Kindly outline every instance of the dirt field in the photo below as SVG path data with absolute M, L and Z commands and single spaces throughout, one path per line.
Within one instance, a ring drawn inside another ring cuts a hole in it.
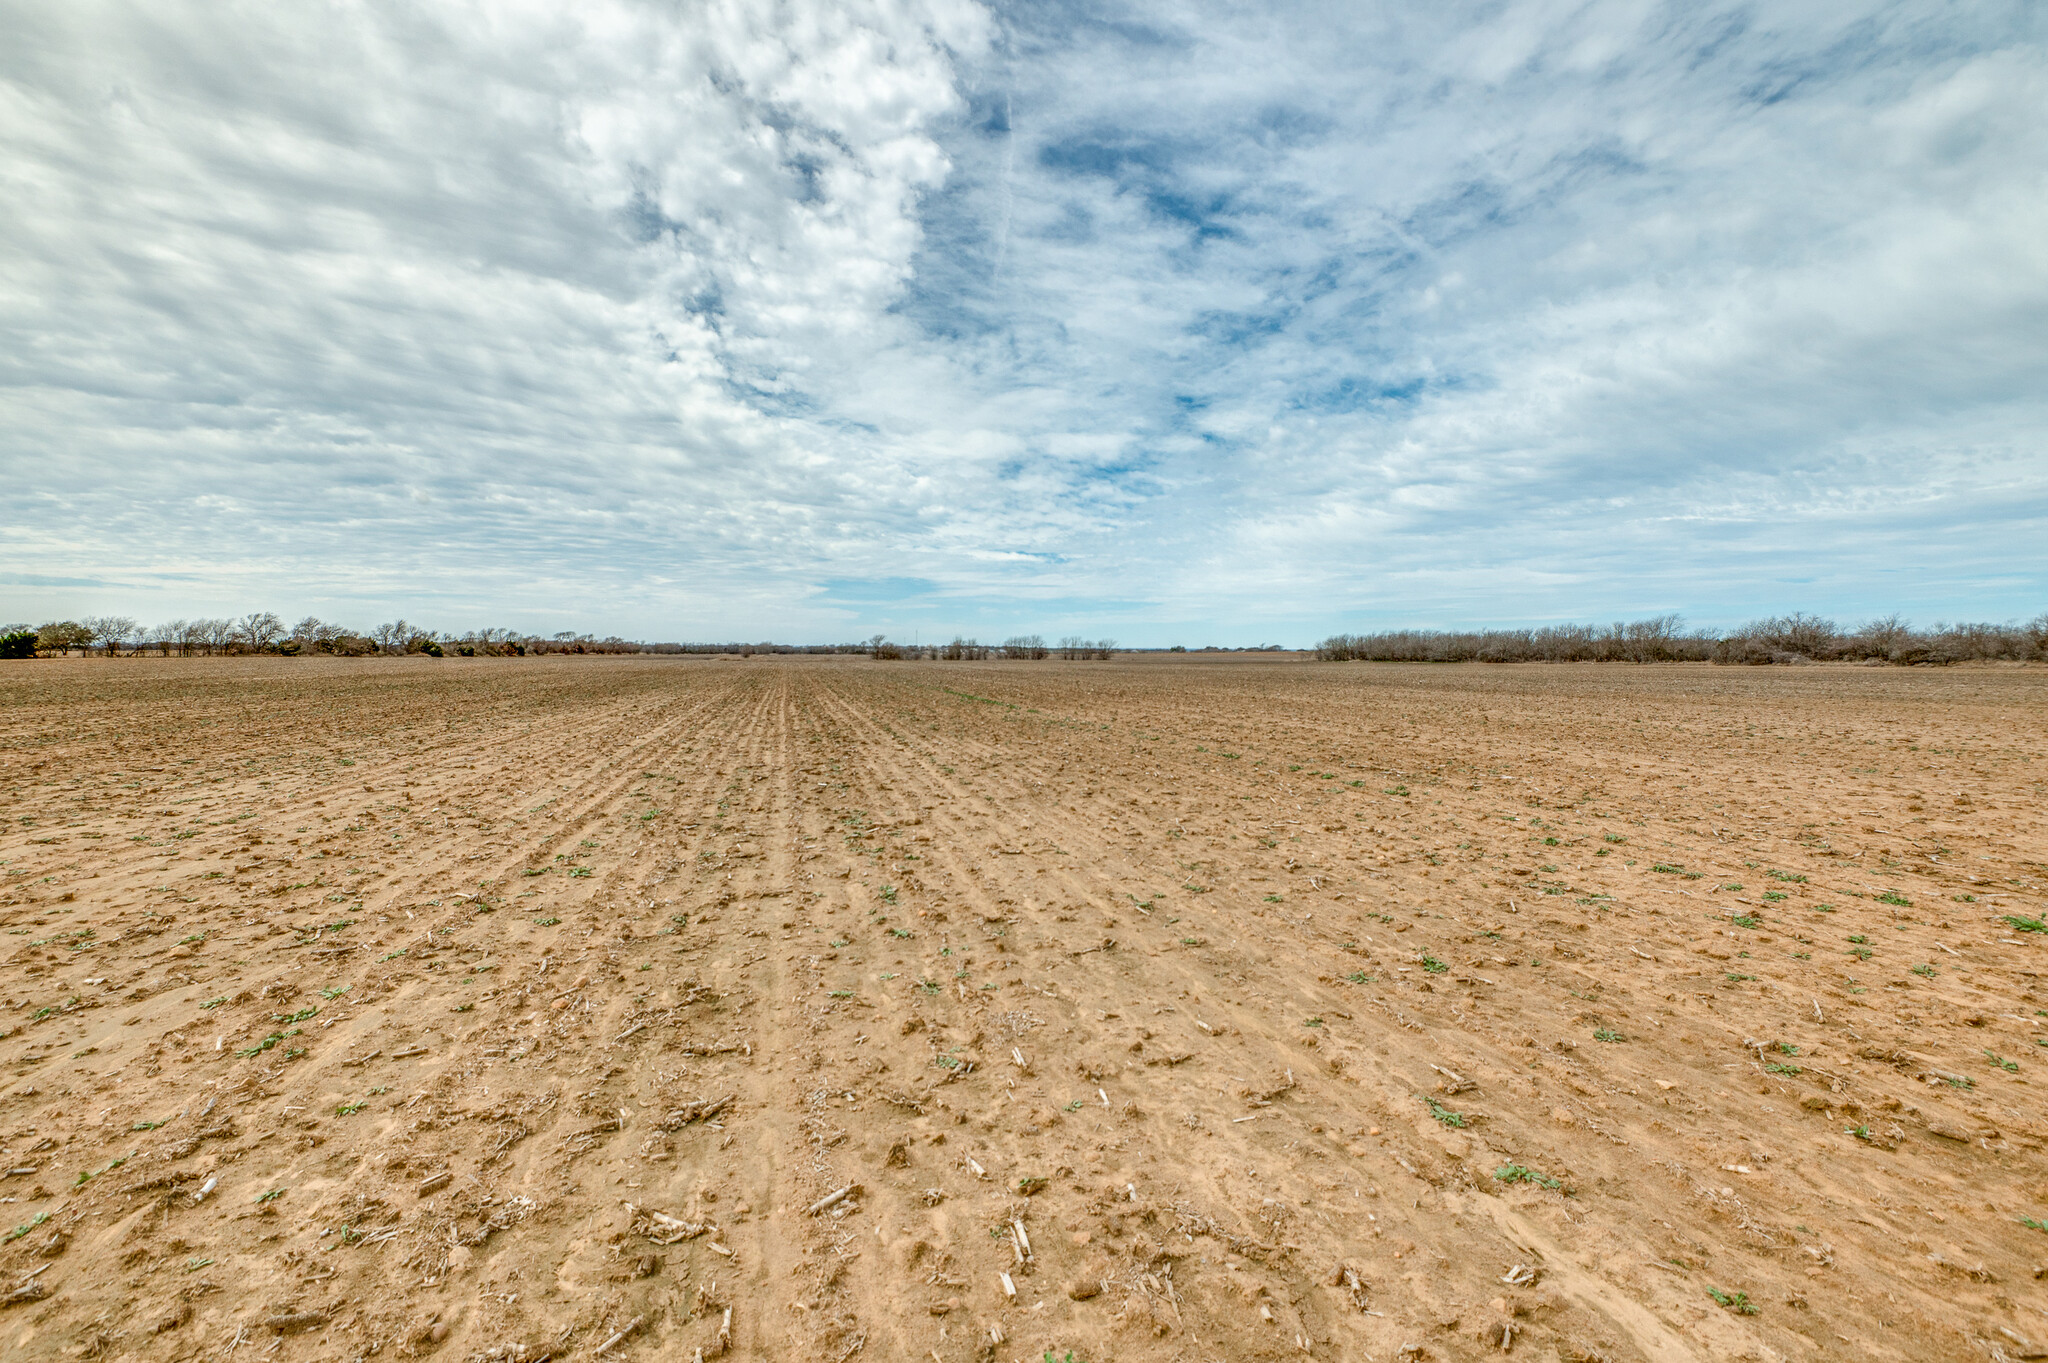
M 1964 1359 L 2042 1357 L 2048 1334 L 2048 1124 L 2045 932 L 2048 671 L 1326 665 L 1233 660 L 962 664 L 706 659 L 40 661 L 0 670 L 0 1038 L 0 1352 L 11 1357 L 589 1359 L 1015 1360 L 1458 1359 Z

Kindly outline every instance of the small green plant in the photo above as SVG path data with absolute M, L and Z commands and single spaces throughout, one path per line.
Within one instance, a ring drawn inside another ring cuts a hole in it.
M 1911 907 L 1912 901 L 1893 890 L 1888 890 L 1877 897 L 1877 902 L 1900 907 Z
M 1562 1181 L 1521 1165 L 1509 1163 L 1496 1170 L 1493 1175 L 1494 1179 L 1511 1184 L 1517 1182 L 1534 1184 L 1554 1190 L 1561 1190 Z
M 1603 835 L 1603 840 L 1611 844 L 1625 844 L 1628 839 L 1624 836 L 1611 834 Z
M 1073 1112 L 1080 1111 L 1084 1104 L 1083 1100 L 1077 1099 L 1066 1104 L 1064 1111 Z
M 290 1032 L 273 1033 L 250 1047 L 238 1049 L 237 1055 L 244 1058 L 256 1056 L 271 1049 L 289 1037 L 300 1034 L 300 1029 L 295 1028 Z
M 895 886 L 884 884 L 880 890 L 880 894 L 884 901 L 891 904 L 896 904 L 898 892 Z
M 280 1198 L 285 1195 L 286 1190 L 282 1188 L 277 1188 L 264 1193 L 254 1200 L 259 1205 Z
M 2020 1224 L 2039 1231 L 2048 1232 L 2048 1222 L 2023 1216 L 2018 1219 Z
M 1403 783 L 1392 788 L 1388 788 L 1383 791 L 1384 794 L 1392 796 L 1408 796 L 1410 793 L 1409 789 Z
M 290 1015 L 274 1014 L 273 1021 L 281 1023 L 294 1023 L 306 1020 L 316 1015 L 319 1010 L 317 1005 L 308 1007 Z
M 1434 1099 L 1424 1098 L 1433 1118 L 1447 1127 L 1464 1128 L 1468 1125 L 1467 1115 L 1447 1109 Z
M 49 1220 L 49 1213 L 44 1212 L 38 1214 L 27 1222 L 22 1223 L 9 1233 L 1 1243 L 10 1243 L 28 1234 L 34 1229 Z
M 1754 929 L 1761 926 L 1761 920 L 1751 915 L 1744 914 L 1735 916 L 1730 920 L 1734 926 L 1749 929 Z
M 2018 1072 L 2019 1068 L 2018 1064 L 1999 1055 L 1986 1048 L 1983 1053 L 1994 1066 L 2008 1072 Z
M 130 1157 L 121 1157 L 111 1161 L 98 1170 L 86 1171 L 80 1171 L 73 1185 L 74 1188 L 81 1187 L 93 1179 L 119 1168 L 127 1163 Z
M 1766 872 L 1770 877 L 1782 882 L 1795 883 L 1806 883 L 1808 878 L 1801 874 L 1794 874 L 1776 870 Z
M 2022 916 L 2004 915 L 2002 920 L 2014 931 L 2039 933 L 2048 932 L 2048 922 L 2040 918 L 2031 918 Z
M 1755 1315 L 1759 1313 L 1760 1308 L 1751 1302 L 1744 1291 L 1726 1292 L 1716 1287 L 1710 1286 L 1706 1289 L 1708 1294 L 1717 1304 L 1743 1315 Z
M 1283 902 L 1282 897 L 1276 894 L 1269 894 L 1264 897 L 1264 902 L 1271 903 L 1278 903 Z
M 909 930 L 896 928 L 892 928 L 888 930 L 891 936 L 900 939 L 910 939 L 913 935 Z
M 366 1101 L 337 1105 L 335 1111 L 337 1116 L 353 1116 L 366 1106 Z
M 854 996 L 854 991 L 850 990 L 835 990 L 830 992 L 830 997 L 835 998 L 849 998 Z
M 347 992 L 351 986 L 345 984 L 331 988 L 323 988 L 319 991 L 324 999 L 331 1000 Z
M 1868 1143 L 1872 1138 L 1868 1125 L 1860 1125 L 1852 1128 L 1845 1128 L 1845 1133 Z
M 144 1131 L 157 1129 L 165 1125 L 165 1121 L 138 1121 L 132 1125 L 131 1131 Z
M 1936 975 L 1936 968 L 1929 962 L 1911 967 L 1911 972 L 1930 979 Z
M 1445 973 L 1449 968 L 1447 964 L 1425 953 L 1421 958 L 1421 964 L 1425 972 L 1433 974 Z
M 1305 1020 L 1305 1026 L 1313 1028 L 1321 1028 L 1324 1024 L 1324 1020 L 1320 1015 L 1312 1016 Z
M 228 1002 L 227 996 L 221 996 L 204 1002 L 199 1005 L 202 1009 L 210 1010 Z
M 1783 1075 L 1796 1075 L 1801 1073 L 1801 1068 L 1795 1065 L 1791 1065 L 1778 1062 L 1767 1062 L 1764 1067 L 1767 1073 Z
M 1728 983 L 1754 981 L 1756 977 L 1749 974 L 1733 972 L 1723 972 Z
M 1358 971 L 1350 974 L 1345 978 L 1354 983 L 1363 984 L 1373 982 L 1375 977 L 1363 971 Z
M 1763 897 L 1768 901 L 1783 901 L 1787 899 L 1787 895 L 1774 891 L 1765 891 Z
M 1619 1032 L 1608 1028 L 1598 1028 L 1594 1033 L 1594 1038 L 1598 1041 L 1604 1042 L 1617 1043 L 1625 1041 L 1626 1037 Z

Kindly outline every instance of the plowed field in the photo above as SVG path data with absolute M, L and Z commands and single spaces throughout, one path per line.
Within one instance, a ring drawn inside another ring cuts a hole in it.
M 802 1359 L 1228 1360 L 1258 1358 L 1946 1359 L 2037 1356 L 2048 1337 L 2044 782 L 2048 784 L 2048 671 L 1385 666 L 1272 661 L 967 664 L 596 658 L 519 660 L 71 660 L 6 664 L 0 675 L 0 1234 L 0 1352 L 20 1358 Z

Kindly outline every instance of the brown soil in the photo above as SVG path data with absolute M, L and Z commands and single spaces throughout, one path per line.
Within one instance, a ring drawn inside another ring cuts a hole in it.
M 1910 1359 L 2029 1357 L 2048 1334 L 2048 1200 L 2043 903 L 2048 671 L 1370 666 L 1237 660 L 884 665 L 861 660 L 41 661 L 0 671 L 0 1005 L 0 1351 L 16 1357 L 591 1359 L 1041 1359 L 1449 1358 Z

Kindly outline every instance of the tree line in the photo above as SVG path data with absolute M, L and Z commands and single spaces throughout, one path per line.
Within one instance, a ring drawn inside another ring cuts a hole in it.
M 529 656 L 556 653 L 596 654 L 865 655 L 881 659 L 977 660 L 991 658 L 1108 659 L 1116 641 L 1067 637 L 1050 646 L 1039 635 L 1018 635 L 994 645 L 957 637 L 949 643 L 925 646 L 892 644 L 882 634 L 865 641 L 831 644 L 645 642 L 566 631 L 543 635 L 506 628 L 481 628 L 460 633 L 430 630 L 399 618 L 363 633 L 310 615 L 289 626 L 274 612 L 253 612 L 242 616 L 181 619 L 145 626 L 128 616 L 88 616 L 36 625 L 0 625 L 0 659 L 95 654 L 102 656 L 328 655 L 335 656 Z
M 1490 662 L 1672 661 L 1759 665 L 1849 661 L 1907 666 L 1982 661 L 2048 661 L 2048 612 L 2022 624 L 1940 623 L 1918 630 L 1896 613 L 1849 628 L 1822 616 L 1797 612 L 1756 620 L 1730 631 L 1687 631 L 1681 616 L 1667 615 L 1609 625 L 1565 625 L 1473 631 L 1407 630 L 1329 636 L 1317 646 L 1317 657 L 1331 661 Z
M 1116 641 L 1112 639 L 1090 640 L 1075 636 L 1062 637 L 1056 645 L 1048 645 L 1041 635 L 1015 635 L 999 644 L 986 644 L 956 635 L 949 643 L 928 645 L 891 643 L 884 635 L 875 635 L 867 642 L 866 651 L 878 661 L 913 660 L 948 661 L 979 661 L 993 659 L 1042 660 L 1056 656 L 1064 660 L 1107 660 L 1115 653 Z
M 362 632 L 311 615 L 290 626 L 272 612 L 256 612 L 237 617 L 179 619 L 145 627 L 127 616 L 90 616 L 32 626 L 22 624 L 0 627 L 0 657 L 62 656 L 68 654 L 192 656 L 221 655 L 447 656 L 523 656 L 552 653 L 618 653 L 776 650 L 777 645 L 718 645 L 650 644 L 571 631 L 543 635 L 492 626 L 463 632 L 439 632 L 399 619 Z

